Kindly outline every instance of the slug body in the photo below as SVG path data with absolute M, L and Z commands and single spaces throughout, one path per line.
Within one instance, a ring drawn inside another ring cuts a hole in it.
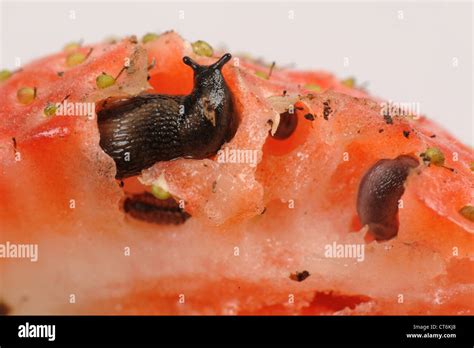
M 183 62 L 194 70 L 194 87 L 191 94 L 184 96 L 145 94 L 129 98 L 110 101 L 106 101 L 102 109 L 98 111 L 98 123 L 100 135 L 100 146 L 116 163 L 117 171 L 116 178 L 120 179 L 136 175 L 160 161 L 167 161 L 182 157 L 200 159 L 208 157 L 216 153 L 224 143 L 232 139 L 237 129 L 237 119 L 234 113 L 231 94 L 220 70 L 231 58 L 231 54 L 225 54 L 215 63 L 209 66 L 201 66 L 188 57 L 183 57 Z
M 360 221 L 363 225 L 368 225 L 369 231 L 378 241 L 391 239 L 397 235 L 399 226 L 398 217 L 398 203 L 405 190 L 404 184 L 411 169 L 416 168 L 419 164 L 418 160 L 408 155 L 402 155 L 392 160 L 388 159 L 384 159 L 380 160 L 372 166 L 364 176 L 360 182 L 357 200 L 357 210 Z

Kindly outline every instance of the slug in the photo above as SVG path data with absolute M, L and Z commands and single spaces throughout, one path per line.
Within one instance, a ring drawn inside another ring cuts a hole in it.
M 407 155 L 401 155 L 394 159 L 384 159 L 380 160 L 373 165 L 362 178 L 359 187 L 357 199 L 357 210 L 360 221 L 363 225 L 368 225 L 369 229 L 369 233 L 373 235 L 377 241 L 382 241 L 394 238 L 398 233 L 399 224 L 398 219 L 398 203 L 405 190 L 404 184 L 411 169 L 418 167 L 419 163 L 414 157 Z
M 123 203 L 123 208 L 126 213 L 135 219 L 157 224 L 173 224 L 177 225 L 185 223 L 190 216 L 187 212 L 186 213 L 172 197 L 165 200 L 156 199 L 150 192 L 144 192 L 140 194 L 136 194 L 126 197 Z
M 194 87 L 190 95 L 173 95 L 143 94 L 128 98 L 107 100 L 98 112 L 98 124 L 100 136 L 100 147 L 114 160 L 117 169 L 116 178 L 120 179 L 136 175 L 160 161 L 167 161 L 182 157 L 186 158 L 201 159 L 215 154 L 225 142 L 230 141 L 235 134 L 238 121 L 233 109 L 232 96 L 221 72 L 222 67 L 232 58 L 228 52 L 211 66 L 201 66 L 187 56 L 182 59 L 184 63 L 194 70 Z
M 297 127 L 298 123 L 298 117 L 293 113 L 289 113 L 289 111 L 285 111 L 287 112 L 280 113 L 280 121 L 274 135 L 272 137 L 279 140 L 284 140 L 288 138 L 293 134 Z

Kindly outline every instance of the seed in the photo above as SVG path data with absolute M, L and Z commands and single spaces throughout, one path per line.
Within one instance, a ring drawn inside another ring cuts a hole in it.
M 1 70 L 0 73 L 0 82 L 2 82 L 6 80 L 10 77 L 11 77 L 12 73 L 11 71 L 4 69 L 6 70 Z
M 206 42 L 201 40 L 195 41 L 197 42 L 192 43 L 193 52 L 198 55 L 201 56 L 212 57 L 213 53 L 213 48 Z
M 17 98 L 19 102 L 25 105 L 29 104 L 35 100 L 36 96 L 36 88 L 27 87 L 23 87 L 18 90 L 17 94 Z
M 256 75 L 261 78 L 266 79 L 268 79 L 268 77 L 267 73 L 260 71 L 256 71 L 255 74 Z
M 276 65 L 276 62 L 272 62 L 272 63 L 269 67 L 269 72 L 267 73 L 260 71 L 256 71 L 255 74 L 259 77 L 264 79 L 269 80 Z M 286 95 L 286 92 L 285 93 Z
M 115 84 L 116 81 L 114 77 L 103 72 L 103 73 L 96 78 L 96 84 L 100 89 L 104 89 L 109 87 Z
M 159 35 L 155 33 L 146 33 L 142 38 L 142 43 L 147 44 L 145 43 L 151 42 L 159 38 Z
M 161 200 L 165 200 L 171 197 L 170 193 L 166 190 L 164 189 L 160 186 L 156 185 L 152 185 L 151 188 L 151 193 L 157 198 Z
M 321 91 L 321 87 L 319 85 L 315 84 L 307 84 L 303 87 L 306 89 L 313 91 L 319 92 Z
M 471 162 L 470 165 L 470 170 L 473 171 L 474 171 L 474 162 Z
M 73 52 L 68 55 L 66 59 L 66 64 L 68 67 L 72 67 L 80 64 L 84 62 L 87 56 L 80 52 Z
M 427 162 L 431 163 L 437 166 L 443 166 L 444 164 L 445 159 L 444 155 L 438 148 L 434 147 L 429 147 L 425 152 L 420 155 L 426 163 Z
M 356 82 L 355 78 L 351 77 L 349 78 L 347 78 L 341 81 L 341 83 L 345 86 L 350 88 L 354 88 L 356 83 Z
M 465 206 L 459 210 L 459 213 L 466 218 L 471 221 L 474 222 L 474 207 L 470 205 L 467 205 Z
M 104 38 L 104 43 L 109 44 L 116 44 L 120 39 L 119 37 L 115 36 L 110 36 L 105 39 Z
M 81 46 L 79 42 L 70 42 L 63 47 L 63 51 L 67 53 L 69 53 L 77 51 Z
M 48 104 L 44 109 L 43 111 L 45 116 L 49 117 L 51 116 L 55 116 L 56 114 L 57 108 L 55 104 L 49 103 Z

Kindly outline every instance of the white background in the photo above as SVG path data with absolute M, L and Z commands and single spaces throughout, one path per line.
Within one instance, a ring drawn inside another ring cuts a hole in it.
M 472 82 L 473 84 L 473 5 L 471 1 L 459 2 L 377 2 L 373 1 L 329 2 L 234 2 L 230 3 L 194 1 L 190 2 L 142 2 L 126 1 L 88 2 L 1 1 L 1 17 L 0 68 L 14 68 L 15 58 L 19 56 L 23 63 L 61 49 L 65 43 L 82 39 L 89 44 L 113 36 L 133 34 L 141 35 L 150 31 L 161 32 L 172 28 L 189 40 L 203 39 L 217 47 L 226 47 L 233 53 L 245 52 L 268 61 L 276 61 L 278 66 L 327 70 L 342 78 L 354 76 L 359 83 L 367 82 L 371 93 L 395 102 L 419 102 L 422 113 L 438 122 L 467 144 L 474 145 Z M 344 57 L 349 57 L 349 66 L 344 66 Z M 179 18 L 179 10 L 184 10 L 184 19 Z M 289 19 L 289 11 L 294 11 L 294 20 Z M 75 11 L 75 19 L 70 19 L 70 11 Z M 454 58 L 459 63 L 453 67 Z

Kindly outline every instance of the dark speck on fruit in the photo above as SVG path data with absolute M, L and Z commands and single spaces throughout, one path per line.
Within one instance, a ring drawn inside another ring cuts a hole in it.
M 387 110 L 384 110 L 383 114 L 383 118 L 384 118 L 386 124 L 393 124 L 393 120 L 391 115 L 390 114 Z
M 299 282 L 303 281 L 310 276 L 310 273 L 307 271 L 305 270 L 301 272 L 297 272 L 290 274 L 290 277 L 288 277 L 292 280 Z
M 212 193 L 216 193 L 216 189 L 217 183 L 216 181 L 213 181 L 212 186 Z
M 325 120 L 328 120 L 328 118 L 332 110 L 329 104 L 329 100 L 323 103 L 324 108 L 323 109 L 323 116 Z
M 4 315 L 8 315 L 11 311 L 11 309 L 6 303 L 1 300 L 0 301 L 0 316 Z

